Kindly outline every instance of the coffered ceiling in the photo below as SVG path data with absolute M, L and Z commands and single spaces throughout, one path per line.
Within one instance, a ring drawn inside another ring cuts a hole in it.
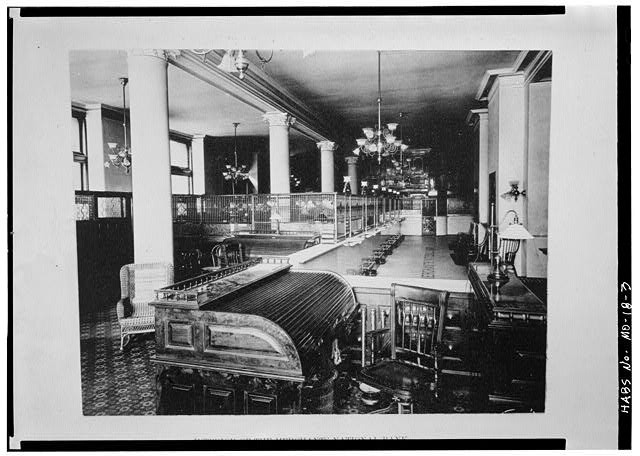
M 407 113 L 402 121 L 404 137 L 417 147 L 429 147 L 439 140 L 433 133 L 447 129 L 462 128 L 468 110 L 481 105 L 474 98 L 485 70 L 513 66 L 519 51 L 382 51 L 381 58 L 382 122 L 399 121 L 399 112 Z M 377 123 L 377 51 L 274 51 L 272 60 L 262 69 L 272 79 L 327 118 L 338 120 L 342 130 L 338 135 L 356 138 L 361 135 L 360 128 Z M 258 111 L 174 66 L 169 65 L 168 75 L 170 128 L 190 134 L 201 133 L 217 136 L 233 135 L 232 122 L 241 122 L 237 135 L 268 135 L 268 128 Z M 118 77 L 127 76 L 127 57 L 125 51 L 75 51 L 70 54 L 71 93 L 73 101 L 88 103 L 103 103 L 118 107 L 123 103 Z M 247 51 L 247 56 L 252 62 L 248 71 L 261 67 L 254 51 Z M 293 141 L 299 143 L 309 142 L 293 131 Z M 260 54 L 270 56 L 271 50 L 263 50 Z

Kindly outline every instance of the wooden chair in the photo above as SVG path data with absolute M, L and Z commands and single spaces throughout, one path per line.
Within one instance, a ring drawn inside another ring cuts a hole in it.
M 490 232 L 487 223 L 477 223 L 475 227 L 474 243 L 471 250 L 469 252 L 469 261 L 476 262 L 483 261 L 481 262 L 489 261 L 489 244 Z M 480 239 L 480 230 L 481 226 L 483 228 L 483 232 L 482 239 Z
M 145 264 L 126 264 L 120 269 L 121 297 L 116 306 L 117 315 L 120 328 L 121 351 L 129 341 L 132 334 L 155 332 L 155 325 L 154 308 L 148 305 L 155 297 L 154 290 L 164 287 L 173 283 L 174 273 L 172 264 L 164 263 L 149 263 Z
M 507 239 L 501 238 L 499 242 L 500 242 L 499 247 L 500 256 L 503 262 L 507 267 L 512 269 L 515 274 L 517 275 L 514 264 L 516 253 L 518 252 L 521 240 L 517 239 Z
M 472 222 L 468 232 L 461 232 L 457 234 L 454 250 L 455 259 L 457 264 L 466 265 L 470 262 L 488 261 L 489 257 L 488 247 L 489 233 L 486 224 Z M 481 226 L 484 227 L 483 234 L 479 234 Z
M 438 396 L 439 359 L 441 355 L 440 346 L 442 342 L 443 326 L 449 292 L 392 283 L 391 292 L 391 316 L 388 328 L 391 342 L 390 357 L 366 367 L 363 355 L 363 367 L 359 376 L 362 382 L 389 394 L 393 397 L 398 406 L 398 413 L 413 413 L 415 403 L 426 404 Z M 363 354 L 368 343 L 366 333 L 363 331 Z M 378 336 L 381 330 L 370 334 Z
M 203 255 L 199 248 L 179 252 L 174 272 L 177 280 L 181 280 L 200 274 L 203 266 Z

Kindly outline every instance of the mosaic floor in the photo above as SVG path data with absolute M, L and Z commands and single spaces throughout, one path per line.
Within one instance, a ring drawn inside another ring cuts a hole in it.
M 154 415 L 155 408 L 154 368 L 150 362 L 150 357 L 155 351 L 155 341 L 152 334 L 134 336 L 123 352 L 120 351 L 119 327 L 114 306 L 111 310 L 89 314 L 81 318 L 81 363 L 83 415 Z

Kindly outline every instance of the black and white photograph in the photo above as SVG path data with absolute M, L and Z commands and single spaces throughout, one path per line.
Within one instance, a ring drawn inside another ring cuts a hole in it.
M 51 10 L 8 9 L 12 24 L 10 191 L 10 331 L 13 374 L 10 447 L 21 448 L 21 442 L 92 440 L 295 439 L 545 439 L 566 449 L 611 449 L 620 448 L 621 390 L 630 377 L 630 356 L 619 355 L 619 279 L 618 240 L 618 212 L 631 210 L 618 200 L 618 166 L 631 160 L 618 141 L 618 64 L 620 12 L 615 6 L 560 7 L 545 14 L 429 14 L 429 8 L 400 16 L 347 13 L 310 16 L 300 7 L 287 14 L 236 15 L 209 8 L 204 14 L 165 14 L 84 9 L 68 15 Z M 629 363 L 628 376 L 619 375 L 620 361 Z

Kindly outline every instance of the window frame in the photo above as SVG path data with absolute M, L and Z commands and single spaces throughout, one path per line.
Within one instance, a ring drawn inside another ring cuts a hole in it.
M 193 161 L 192 152 L 192 143 L 193 137 L 183 133 L 172 130 L 169 131 L 169 140 L 185 145 L 187 149 L 187 167 L 183 167 L 171 165 L 171 175 L 180 176 L 188 177 L 188 194 L 194 194 L 193 174 L 192 165 Z
M 77 105 L 73 104 L 72 105 L 71 113 L 73 118 L 77 119 L 78 123 L 79 145 L 80 151 L 72 151 L 73 158 L 73 162 L 79 164 L 81 176 L 81 191 L 89 190 L 88 167 L 87 144 L 87 135 L 86 110 Z

